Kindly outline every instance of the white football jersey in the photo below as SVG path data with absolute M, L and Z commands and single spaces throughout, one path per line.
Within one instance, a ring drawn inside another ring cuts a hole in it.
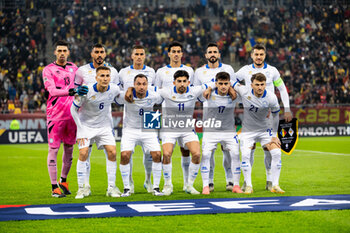
M 218 94 L 216 87 L 212 92 L 209 100 L 207 100 L 203 97 L 199 97 L 200 101 L 203 101 L 207 103 L 205 107 L 203 107 L 203 122 L 210 119 L 214 119 L 217 121 L 221 121 L 221 128 L 211 128 L 209 129 L 203 128 L 204 131 L 212 132 L 213 131 L 219 131 L 236 132 L 235 127 L 235 123 L 234 112 L 236 104 L 241 100 L 238 98 L 232 100 L 231 96 L 227 94 L 226 96 L 222 96 Z
M 134 102 L 132 103 L 125 101 L 123 92 L 121 92 L 121 94 L 115 98 L 115 102 L 120 105 L 124 103 L 123 125 L 123 129 L 142 129 L 143 127 L 143 116 L 145 111 L 153 111 L 153 106 L 156 104 L 160 104 L 163 100 L 163 98 L 157 93 L 153 91 L 149 90 L 147 92 L 145 97 L 141 99 L 137 98 L 135 90 L 133 92 L 133 98 Z
M 253 90 L 250 86 L 241 85 L 237 82 L 234 86 L 234 88 L 240 96 L 244 107 L 244 114 L 242 126 L 242 132 L 252 132 L 263 131 L 267 130 L 270 126 L 270 121 L 267 117 L 271 109 L 271 113 L 276 113 L 280 111 L 280 108 L 277 97 L 274 93 L 268 90 L 265 90 L 261 98 L 259 98 L 254 95 Z
M 133 87 L 134 85 L 134 79 L 137 74 L 143 74 L 146 76 L 147 76 L 149 86 L 150 85 L 154 85 L 155 83 L 155 73 L 154 69 L 148 66 L 144 65 L 142 69 L 140 70 L 134 69 L 133 65 L 120 69 L 119 76 L 120 83 L 122 90 L 126 90 L 130 87 Z
M 96 70 L 94 67 L 92 61 L 91 63 L 84 65 L 78 68 L 77 73 L 76 71 L 75 81 L 74 81 L 76 86 L 80 86 L 84 84 L 93 84 L 97 82 L 96 79 Z M 118 71 L 113 67 L 105 63 L 104 66 L 109 67 L 111 70 L 111 83 L 119 84 L 119 78 Z
M 200 85 L 211 82 L 215 82 L 215 77 L 217 73 L 221 72 L 225 72 L 229 73 L 230 77 L 231 85 L 232 85 L 237 81 L 235 76 L 234 69 L 229 65 L 221 63 L 218 64 L 220 65 L 216 68 L 210 68 L 208 65 L 208 64 L 201 67 L 197 69 L 196 70 L 194 74 L 194 85 Z
M 158 90 L 158 92 L 164 99 L 164 103 L 162 109 L 162 116 L 165 121 L 162 122 L 169 123 L 168 120 L 178 121 L 182 120 L 185 121 L 188 119 L 192 119 L 195 105 L 195 103 L 200 95 L 204 92 L 208 85 L 194 86 L 188 86 L 186 91 L 182 94 L 178 93 L 174 84 L 172 87 L 168 87 L 164 88 Z M 180 127 L 170 125 L 166 128 L 173 129 Z M 164 126 L 161 127 L 164 128 Z
M 193 78 L 194 72 L 192 68 L 188 66 L 181 64 L 181 66 L 176 68 L 172 67 L 169 65 L 163 67 L 157 70 L 156 74 L 156 78 L 155 85 L 156 86 L 160 88 L 168 87 L 172 87 L 173 86 L 174 76 L 175 72 L 179 70 L 183 70 L 188 71 L 190 84 L 193 84 Z
M 73 102 L 73 105 L 80 109 L 78 113 L 82 125 L 92 128 L 101 128 L 105 127 L 110 130 L 111 126 L 110 119 L 111 115 L 110 110 L 111 103 L 113 103 L 115 96 L 119 95 L 120 89 L 118 85 L 111 83 L 106 91 L 102 93 L 97 90 L 97 83 L 93 84 L 88 85 L 89 90 L 86 96 L 77 96 Z
M 251 78 L 253 74 L 259 73 L 263 73 L 266 77 L 266 89 L 271 92 L 275 93 L 274 83 L 273 82 L 278 80 L 280 78 L 280 74 L 276 68 L 265 63 L 263 67 L 262 68 L 258 68 L 253 65 L 255 64 L 246 65 L 243 67 L 235 74 L 238 81 L 246 80 L 245 81 L 245 86 L 250 87 L 251 85 Z

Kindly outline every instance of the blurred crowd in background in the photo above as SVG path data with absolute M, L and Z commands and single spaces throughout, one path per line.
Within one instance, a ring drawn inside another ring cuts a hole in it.
M 218 45 L 224 62 L 232 65 L 236 71 L 241 67 L 252 62 L 250 58 L 250 52 L 255 43 L 264 43 L 267 48 L 267 63 L 277 67 L 289 91 L 291 104 L 297 106 L 335 104 L 350 104 L 349 85 L 350 51 L 350 8 L 340 5 L 320 6 L 316 5 L 305 7 L 297 1 L 291 1 L 285 6 L 262 8 L 248 6 L 239 8 L 234 6 L 226 10 L 210 0 L 207 8 L 199 3 L 181 8 L 173 8 L 162 7 L 150 8 L 137 6 L 126 9 L 93 2 L 89 5 L 81 5 L 78 0 L 71 3 L 56 1 L 49 3 L 42 1 L 38 8 L 30 5 L 26 9 L 9 10 L 3 9 L 0 13 L 0 112 L 10 112 L 18 108 L 24 112 L 45 111 L 46 107 L 45 91 L 41 75 L 44 66 L 52 62 L 54 43 L 58 40 L 67 40 L 71 45 L 71 55 L 69 60 L 80 66 L 89 62 L 91 47 L 94 43 L 101 43 L 106 46 L 108 55 L 106 61 L 118 70 L 131 64 L 131 47 L 137 43 L 147 47 L 147 64 L 156 70 L 168 63 L 167 47 L 174 39 L 184 44 L 184 63 L 195 68 L 205 65 L 204 54 L 207 43 L 215 41 Z

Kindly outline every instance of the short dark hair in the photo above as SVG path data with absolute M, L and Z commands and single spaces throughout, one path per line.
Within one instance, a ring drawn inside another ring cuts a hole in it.
M 55 49 L 59 46 L 66 46 L 69 50 L 69 43 L 65 41 L 61 40 L 57 41 L 55 45 Z
M 217 47 L 219 49 L 217 44 L 213 42 L 212 42 L 208 43 L 208 44 L 206 48 L 206 50 L 210 47 Z
M 221 80 L 225 81 L 229 81 L 230 79 L 230 77 L 229 73 L 225 72 L 220 72 L 216 74 L 215 81 Z
M 92 46 L 92 50 L 95 48 L 103 48 L 105 51 L 106 53 L 106 49 L 104 45 L 99 43 L 97 43 Z
M 101 70 L 107 70 L 111 72 L 111 69 L 109 67 L 105 66 L 100 66 L 96 68 L 96 73 L 97 73 Z
M 145 47 L 142 45 L 135 45 L 132 47 L 132 51 L 136 49 L 144 49 L 145 51 Z
M 181 48 L 181 51 L 183 51 L 183 46 L 180 42 L 176 41 L 175 41 L 171 43 L 168 48 L 168 52 L 170 52 L 172 47 L 177 47 L 177 46 Z
M 148 79 L 146 75 L 142 74 L 137 74 L 134 78 L 134 84 L 138 78 L 146 78 L 146 79 L 148 83 Z
M 251 80 L 252 84 L 254 80 L 256 80 L 260 82 L 261 82 L 265 81 L 266 83 L 266 76 L 262 73 L 257 73 L 253 75 L 252 74 Z
M 189 75 L 187 71 L 183 70 L 179 70 L 175 72 L 174 77 L 174 82 L 177 78 L 182 77 L 186 77 L 188 81 L 189 77 Z
M 253 53 L 254 49 L 260 50 L 264 50 L 266 53 L 266 48 L 263 44 L 259 43 L 257 44 L 255 44 L 252 49 L 252 53 Z

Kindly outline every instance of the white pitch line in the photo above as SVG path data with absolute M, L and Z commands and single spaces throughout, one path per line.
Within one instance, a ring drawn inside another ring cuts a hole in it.
M 300 150 L 296 149 L 295 151 L 300 152 L 312 153 L 317 154 L 332 155 L 339 155 L 346 156 L 350 156 L 350 154 L 342 153 L 326 152 L 319 151 L 305 150 Z

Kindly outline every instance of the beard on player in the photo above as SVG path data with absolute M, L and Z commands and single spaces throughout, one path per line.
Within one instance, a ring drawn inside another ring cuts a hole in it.
M 218 58 L 214 56 L 212 56 L 207 60 L 211 63 L 216 63 L 218 60 Z
M 95 59 L 96 64 L 100 65 L 104 63 L 104 59 L 103 58 L 99 56 L 97 59 Z

